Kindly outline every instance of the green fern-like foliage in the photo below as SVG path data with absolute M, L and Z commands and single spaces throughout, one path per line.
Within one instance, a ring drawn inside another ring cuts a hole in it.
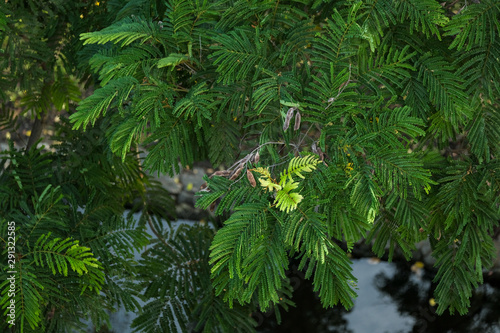
M 253 329 L 255 323 L 249 315 L 249 309 L 241 307 L 231 308 L 219 298 L 215 296 L 215 292 L 211 287 L 209 259 L 209 249 L 213 236 L 214 230 L 208 227 L 182 225 L 174 232 L 164 231 L 160 236 L 143 255 L 138 278 L 140 282 L 137 287 L 147 302 L 138 318 L 134 322 L 133 327 L 138 332 L 151 332 L 155 331 L 170 332 L 194 330 L 205 332 L 225 332 L 232 329 L 238 332 L 247 332 Z
M 50 239 L 51 233 L 41 236 L 35 244 L 35 249 L 34 253 L 35 260 L 35 264 L 43 267 L 46 263 L 47 267 L 51 270 L 54 275 L 57 273 L 67 276 L 69 268 L 73 271 L 80 275 L 94 271 L 89 275 L 89 279 L 90 284 L 88 286 L 91 290 L 95 288 L 98 292 L 100 289 L 100 283 L 105 278 L 101 271 L 95 271 L 99 266 L 97 259 L 93 258 L 93 254 L 90 252 L 90 248 L 81 246 L 75 241 L 68 239 L 63 240 L 59 238 Z
M 254 294 L 263 310 L 279 303 L 288 288 L 285 272 L 289 254 L 301 257 L 308 276 L 313 278 L 325 305 L 353 303 L 348 263 L 331 240 L 346 241 L 349 247 L 368 233 L 376 254 L 382 256 L 388 244 L 390 259 L 398 248 L 409 259 L 417 242 L 427 237 L 435 246 L 440 272 L 436 294 L 440 311 L 466 311 L 471 288 L 481 280 L 479 272 L 488 265 L 492 248 L 482 241 L 499 217 L 494 206 L 499 189 L 493 178 L 500 135 L 497 130 L 499 66 L 496 55 L 498 40 L 498 4 L 494 0 L 477 3 L 422 1 L 349 1 L 334 4 L 318 1 L 303 2 L 286 1 L 271 5 L 267 2 L 221 1 L 202 4 L 185 0 L 166 7 L 162 13 L 142 14 L 143 18 L 121 19 L 102 31 L 81 35 L 87 44 L 114 44 L 97 50 L 91 61 L 103 87 L 81 104 L 72 120 L 75 128 L 85 127 L 104 113 L 123 130 L 109 136 L 114 151 L 126 152 L 132 142 L 143 142 L 151 151 L 144 164 L 155 171 L 168 172 L 207 156 L 215 165 L 225 161 L 229 167 L 227 173 L 207 178 L 208 187 L 200 193 L 198 205 L 229 217 L 211 245 L 211 263 L 215 290 L 229 302 L 250 303 Z M 459 182 L 443 171 L 455 167 L 455 163 L 467 163 L 467 176 L 477 175 L 476 183 Z M 470 215 L 467 209 L 452 210 L 469 197 L 469 203 L 491 208 Z M 464 280 L 448 269 L 450 259 L 458 270 L 474 268 L 477 274 Z M 450 141 L 464 137 L 462 150 L 448 154 Z M 308 157 L 288 160 L 287 156 L 306 152 Z M 144 92 L 161 88 L 156 98 Z M 275 181 L 282 165 L 290 162 Z
M 81 92 L 77 81 L 78 77 L 88 77 L 89 73 L 75 73 L 78 65 L 77 55 L 83 45 L 73 37 L 82 33 L 92 26 L 96 28 L 101 24 L 108 22 L 104 10 L 95 3 L 87 4 L 77 1 L 64 4 L 51 0 L 44 2 L 13 0 L 2 6 L 0 17 L 0 39 L 2 46 L 0 58 L 0 68 L 2 69 L 1 96 L 4 101 L 12 100 L 14 95 L 20 97 L 22 113 L 31 113 L 32 117 L 42 117 L 54 109 L 58 111 L 69 110 L 71 104 L 81 100 Z
M 95 89 L 69 117 L 73 131 L 86 130 L 75 142 L 63 141 L 56 155 L 10 153 L 6 184 L 0 207 L 10 213 L 22 206 L 15 218 L 34 228 L 30 245 L 52 232 L 47 244 L 57 238 L 92 249 L 105 271 L 111 267 L 124 276 L 135 273 L 124 244 L 141 245 L 145 241 L 130 220 L 119 217 L 117 208 L 137 194 L 144 208 L 140 223 L 156 230 L 155 254 L 146 254 L 142 265 L 159 276 L 144 274 L 139 292 L 145 295 L 148 306 L 133 325 L 142 331 L 175 331 L 170 321 L 176 318 L 185 330 L 194 325 L 196 330 L 215 331 L 240 326 L 251 331 L 252 322 L 242 319 L 255 309 L 288 308 L 292 289 L 286 272 L 290 258 L 300 259 L 300 267 L 311 280 L 324 306 L 343 305 L 351 308 L 355 295 L 349 259 L 336 243 L 345 242 L 349 250 L 359 240 L 370 242 L 376 255 L 401 253 L 409 260 L 417 242 L 426 239 L 432 244 L 437 270 L 435 295 L 439 311 L 466 313 L 473 287 L 482 282 L 482 270 L 490 266 L 494 253 L 491 236 L 500 216 L 498 175 L 500 66 L 499 2 L 494 0 L 476 1 L 396 0 L 300 1 L 172 1 L 120 0 L 90 6 L 69 27 L 106 7 L 106 20 L 91 24 L 74 42 L 82 71 L 91 71 Z M 181 230 L 174 235 L 164 229 L 160 218 L 169 216 L 147 192 L 156 185 L 142 180 L 142 166 L 150 171 L 173 174 L 197 161 L 208 160 L 221 169 L 206 179 L 208 185 L 199 192 L 198 207 L 210 209 L 223 220 L 218 232 Z M 73 86 L 63 84 L 62 60 L 49 63 L 58 80 L 31 80 L 23 73 L 21 83 L 36 82 L 34 94 L 25 98 L 24 107 L 39 111 L 49 105 L 61 107 L 76 99 Z M 113 290 L 109 299 L 134 309 L 134 299 L 126 296 L 108 277 L 101 288 Z M 22 27 L 11 16 L 0 16 L 0 29 L 4 41 Z M 46 189 L 44 200 L 59 203 L 53 214 L 38 215 L 49 203 L 37 201 Z M 36 216 L 47 216 L 60 231 L 30 220 Z M 5 75 L 24 69 L 24 55 L 17 58 Z M 51 309 L 37 300 L 30 303 L 30 319 L 41 309 Z M 115 233 L 95 234 L 98 220 Z M 92 150 L 82 157 L 74 152 L 75 145 Z M 66 310 L 85 306 L 88 299 L 81 298 Z M 149 151 L 143 161 L 137 162 L 138 148 Z M 18 49 L 5 41 L 7 55 Z M 71 214 L 71 223 L 62 223 L 59 217 Z M 60 136 L 74 137 L 66 125 Z M 210 319 L 213 314 L 220 319 L 220 326 Z M 14 114 L 0 120 L 8 125 Z M 199 300 L 191 297 L 197 291 L 203 296 Z M 98 323 L 103 313 L 93 312 Z M 62 172 L 52 173 L 55 164 Z M 56 176 L 60 185 L 51 185 Z
M 281 173 L 279 183 L 278 185 L 272 178 L 268 169 L 260 168 L 254 170 L 265 177 L 258 178 L 261 186 L 269 190 L 269 191 L 276 190 L 276 198 L 274 203 L 279 210 L 289 212 L 292 210 L 296 209 L 298 204 L 304 198 L 299 193 L 291 191 L 298 187 L 300 183 L 293 181 L 293 175 L 303 179 L 305 178 L 300 172 L 310 172 L 314 170 L 318 160 L 311 155 L 304 158 L 293 158 L 290 162 L 288 168 Z
M 139 305 L 133 288 L 120 280 L 132 280 L 138 272 L 133 252 L 141 250 L 149 241 L 145 229 L 145 215 L 153 213 L 160 218 L 170 218 L 172 202 L 168 193 L 142 173 L 138 167 L 139 163 L 135 154 L 127 154 L 124 164 L 119 157 L 114 157 L 103 139 L 102 123 L 91 132 L 77 133 L 71 130 L 68 121 L 62 120 L 55 138 L 62 143 L 54 147 L 54 152 L 43 152 L 41 148 L 33 147 L 27 151 L 12 149 L 3 153 L 0 189 L 2 218 L 0 228 L 3 235 L 7 235 L 8 226 L 15 224 L 16 244 L 13 254 L 15 263 L 15 298 L 16 310 L 15 327 L 4 321 L 1 326 L 2 331 L 31 332 L 58 332 L 71 330 L 86 331 L 87 325 L 81 320 L 86 319 L 98 327 L 108 324 L 108 311 L 122 306 L 129 311 L 137 311 Z M 136 201 L 144 211 L 140 220 L 124 215 L 124 204 Z M 10 302 L 9 283 L 1 283 L 1 301 L 5 306 Z M 2 264 L 7 267 L 7 237 L 2 235 L 3 249 Z M 6 271 L 1 272 L 4 282 L 10 274 Z

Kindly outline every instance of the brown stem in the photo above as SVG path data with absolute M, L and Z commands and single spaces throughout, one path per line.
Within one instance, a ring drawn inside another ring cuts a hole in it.
M 44 127 L 46 114 L 45 113 L 41 113 L 40 117 L 36 117 L 34 123 L 32 127 L 31 134 L 28 141 L 26 148 L 26 151 L 29 151 L 30 149 L 36 142 L 41 136 L 43 127 Z

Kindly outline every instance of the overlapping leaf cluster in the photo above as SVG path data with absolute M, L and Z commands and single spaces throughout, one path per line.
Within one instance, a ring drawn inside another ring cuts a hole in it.
M 198 203 L 202 208 L 217 204 L 216 213 L 232 213 L 211 245 L 215 289 L 227 299 L 247 304 L 255 293 L 263 310 L 284 300 L 290 289 L 285 275 L 289 254 L 299 253 L 308 277 L 312 276 L 325 306 L 341 301 L 346 307 L 353 303 L 348 261 L 333 239 L 353 244 L 369 231 L 375 253 L 382 256 L 388 246 L 391 258 L 397 246 L 408 259 L 417 242 L 428 237 L 434 245 L 438 268 L 436 297 L 440 314 L 447 308 L 465 313 L 473 285 L 481 281 L 482 269 L 491 263 L 492 249 L 491 233 L 498 219 L 498 151 L 500 135 L 498 104 L 500 71 L 499 4 L 492 0 L 475 3 L 424 1 L 351 1 L 336 2 L 320 1 L 215 1 L 209 2 L 171 1 L 164 11 L 151 16 L 147 10 L 132 17 L 124 17 L 100 32 L 81 35 L 87 44 L 106 44 L 90 59 L 103 87 L 82 103 L 72 119 L 75 128 L 85 127 L 103 114 L 117 121 L 109 136 L 115 152 L 125 153 L 133 142 L 139 141 L 151 148 L 144 164 L 153 170 L 170 171 L 206 156 L 215 164 L 234 161 L 235 157 L 256 146 L 261 147 L 260 169 L 272 165 L 279 170 L 288 153 L 313 152 L 325 163 L 301 184 L 301 199 L 277 209 L 268 205 L 276 198 L 264 196 L 242 177 L 235 181 L 213 176 Z M 299 185 L 288 181 L 280 190 L 289 193 Z M 271 188 L 271 177 L 262 176 Z M 289 117 L 296 110 L 302 117 Z
M 155 247 L 160 262 L 176 257 L 166 285 L 156 277 L 144 285 L 149 295 L 160 294 L 148 307 L 148 316 L 158 320 L 147 324 L 143 315 L 136 324 L 139 329 L 170 329 L 163 318 L 180 320 L 183 326 L 196 321 L 194 314 L 203 313 L 196 329 L 215 330 L 205 306 L 219 304 L 215 309 L 227 315 L 219 329 L 243 319 L 245 311 L 289 305 L 292 288 L 286 273 L 290 258 L 298 258 L 325 306 L 341 303 L 349 308 L 355 295 L 348 257 L 336 243 L 345 241 L 349 248 L 368 233 L 375 253 L 381 256 L 388 250 L 390 259 L 398 248 L 409 259 L 417 242 L 429 238 L 438 267 L 436 295 L 438 310 L 465 313 L 473 287 L 482 281 L 482 270 L 490 265 L 494 253 L 491 235 L 500 216 L 498 150 L 500 146 L 499 84 L 500 80 L 500 4 L 494 0 L 475 1 L 395 0 L 298 1 L 230 0 L 208 1 L 177 0 L 167 1 L 109 1 L 109 17 L 114 21 L 109 27 L 80 35 L 86 46 L 82 55 L 100 84 L 71 117 L 74 129 L 88 128 L 103 118 L 107 121 L 105 136 L 111 150 L 124 159 L 138 143 L 149 151 L 143 166 L 154 171 L 173 173 L 194 162 L 209 159 L 215 166 L 232 164 L 239 157 L 260 153 L 260 161 L 243 158 L 232 168 L 263 176 L 271 192 L 253 184 L 249 175 L 207 178 L 208 187 L 201 192 L 198 206 L 213 209 L 226 220 L 212 241 L 197 240 L 207 252 L 193 254 L 189 260 L 179 248 L 192 249 L 193 233 L 185 232 L 181 241 L 158 242 Z M 313 156 L 321 162 L 300 181 L 273 182 L 295 156 Z M 206 284 L 210 272 L 216 293 L 205 293 L 202 300 L 181 300 Z M 246 306 L 231 315 L 214 294 Z M 193 273 L 193 261 L 202 264 L 203 278 Z M 278 185 L 289 200 L 277 198 L 272 185 Z M 171 301 L 183 305 L 181 311 L 168 310 Z M 168 289 L 180 292 L 183 296 L 167 296 Z M 178 248 L 165 250 L 173 242 Z
M 86 133 L 72 131 L 67 120 L 63 120 L 54 137 L 60 144 L 52 146 L 53 152 L 33 147 L 29 151 L 12 149 L 1 153 L 0 186 L 0 227 L 2 246 L 2 265 L 7 269 L 8 249 L 8 225 L 15 225 L 14 269 L 15 283 L 15 296 L 10 295 L 9 273 L 5 269 L 1 271 L 0 303 L 7 306 L 12 298 L 16 304 L 15 326 L 11 326 L 5 319 L 0 326 L 3 332 L 58 332 L 71 330 L 86 331 L 89 325 L 82 320 L 89 320 L 97 327 L 109 324 L 109 311 L 119 305 L 129 311 L 139 311 L 138 295 L 130 282 L 139 274 L 134 255 L 149 243 L 144 224 L 157 228 L 160 218 L 167 219 L 171 217 L 173 203 L 168 192 L 157 182 L 152 181 L 139 169 L 136 154 L 128 153 L 124 161 L 111 154 L 105 142 L 101 125 Z M 130 215 L 124 214 L 124 205 L 132 203 Z M 140 208 L 144 209 L 138 218 L 131 215 Z

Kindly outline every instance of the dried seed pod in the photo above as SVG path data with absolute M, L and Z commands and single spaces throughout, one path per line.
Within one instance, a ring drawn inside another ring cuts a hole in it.
M 215 175 L 215 176 L 219 176 L 226 177 L 230 175 L 231 173 L 230 171 L 224 170 L 219 170 L 221 171 L 217 171 L 210 176 L 210 178 Z
M 296 108 L 294 107 L 290 107 L 286 115 L 285 121 L 283 127 L 283 131 L 286 131 L 288 129 L 291 119 Z
M 258 163 L 260 159 L 260 155 L 258 151 L 257 151 L 253 158 L 253 163 Z
M 208 186 L 206 182 L 204 182 L 200 187 L 200 191 L 201 191 L 207 188 L 207 186 Z
M 254 176 L 251 171 L 247 169 L 247 178 L 249 181 L 251 186 L 254 187 L 256 186 L 256 181 L 254 177 Z
M 294 130 L 296 131 L 297 130 L 300 128 L 301 120 L 301 115 L 299 111 L 297 111 L 295 118 Z
M 240 165 L 239 165 L 237 169 L 234 172 L 229 179 L 231 180 L 235 180 L 241 173 L 242 169 L 244 168 L 244 164 Z

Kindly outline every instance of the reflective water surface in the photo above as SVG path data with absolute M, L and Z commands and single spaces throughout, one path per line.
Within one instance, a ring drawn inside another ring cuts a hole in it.
M 282 323 L 277 325 L 275 313 L 254 313 L 253 317 L 258 323 L 257 331 L 261 333 L 321 333 L 325 332 L 346 333 L 486 333 L 500 333 L 500 285 L 493 287 L 488 284 L 479 287 L 471 300 L 471 307 L 468 315 L 463 316 L 457 315 L 451 316 L 447 313 L 441 316 L 435 314 L 435 305 L 432 292 L 435 286 L 432 282 L 433 276 L 431 267 L 426 267 L 420 262 L 404 262 L 390 263 L 371 258 L 353 259 L 353 274 L 358 279 L 357 286 L 358 296 L 354 303 L 354 308 L 347 312 L 340 304 L 334 308 L 324 309 L 312 290 L 312 285 L 308 280 L 304 280 L 304 274 L 297 270 L 297 266 L 292 261 L 289 276 L 294 287 L 293 300 L 297 305 L 287 312 L 281 311 Z M 112 328 L 109 332 L 124 333 L 131 333 L 130 324 L 137 314 L 119 309 L 110 316 Z M 171 225 L 175 230 L 179 224 L 191 224 L 191 221 L 179 221 Z M 89 333 L 96 331 L 89 322 Z M 140 253 L 136 253 L 136 259 L 140 259 Z
M 448 312 L 441 316 L 435 314 L 436 305 L 432 293 L 434 286 L 431 282 L 434 276 L 420 263 L 390 263 L 364 258 L 353 260 L 353 273 L 358 279 L 358 297 L 352 310 L 347 311 L 340 306 L 328 309 L 323 309 L 318 298 L 312 293 L 312 285 L 307 281 L 302 280 L 295 290 L 293 299 L 298 306 L 282 313 L 282 323 L 278 327 L 274 314 L 256 314 L 255 317 L 259 323 L 258 331 L 264 333 L 327 332 L 372 333 L 442 333 L 463 332 L 500 333 L 500 289 L 486 284 L 477 289 L 471 301 L 471 307 L 468 315 L 462 316 L 458 315 L 450 316 Z

